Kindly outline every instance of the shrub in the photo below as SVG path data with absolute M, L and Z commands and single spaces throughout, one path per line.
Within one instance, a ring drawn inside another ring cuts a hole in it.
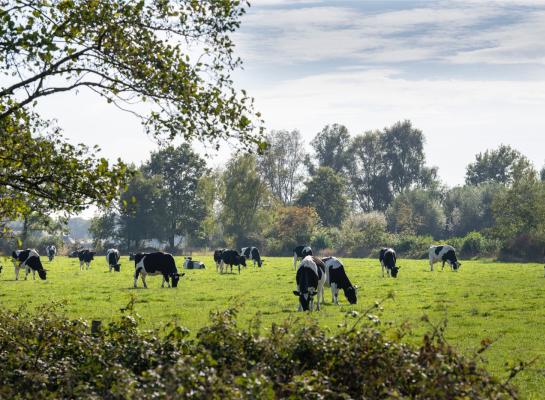
M 469 232 L 463 239 L 463 243 L 461 247 L 461 253 L 460 253 L 462 257 L 473 257 L 477 256 L 481 254 L 484 246 L 483 245 L 485 240 L 481 233 L 477 232 Z
M 256 318 L 249 329 L 243 330 L 236 325 L 236 310 L 212 313 L 210 324 L 199 331 L 194 339 L 190 339 L 186 329 L 175 326 L 167 327 L 164 332 L 139 332 L 136 317 L 126 315 L 93 335 L 84 321 L 67 319 L 55 312 L 44 308 L 37 313 L 0 311 L 0 398 L 36 399 L 55 398 L 185 398 L 208 399 L 235 398 L 239 399 L 310 398 L 423 398 L 505 399 L 516 398 L 516 392 L 509 385 L 501 383 L 477 365 L 476 361 L 458 355 L 436 331 L 424 337 L 422 346 L 416 347 L 387 339 L 376 326 L 376 318 L 366 326 L 361 323 L 366 314 L 354 321 L 347 319 L 339 334 L 331 335 L 310 320 L 305 324 L 296 326 L 287 321 L 279 325 L 273 324 L 265 337 L 259 335 L 260 325 Z
M 424 259 L 428 257 L 429 247 L 435 242 L 431 236 L 424 236 L 412 235 L 408 234 L 406 235 L 399 235 L 395 236 L 394 242 L 392 245 L 395 249 L 398 255 L 399 256 L 407 258 Z

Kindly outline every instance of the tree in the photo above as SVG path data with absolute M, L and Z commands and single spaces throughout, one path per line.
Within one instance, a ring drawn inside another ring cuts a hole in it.
M 189 144 L 185 143 L 177 147 L 169 146 L 157 152 L 152 152 L 150 161 L 143 166 L 143 172 L 145 176 L 154 177 L 159 185 L 159 196 L 162 208 L 157 213 L 161 228 L 161 238 L 165 238 L 168 242 L 171 250 L 175 249 L 175 237 L 188 234 L 198 227 L 206 213 L 205 206 L 197 194 L 199 180 L 207 171 L 205 161 L 194 152 Z
M 390 174 L 385 160 L 381 132 L 377 131 L 373 132 L 367 132 L 362 135 L 358 135 L 352 140 L 349 151 L 352 156 L 352 161 L 348 166 L 347 170 L 351 185 L 350 188 L 357 205 L 364 211 L 380 210 L 385 210 L 391 202 L 393 198 L 390 185 Z
M 346 185 L 342 177 L 329 167 L 320 167 L 310 179 L 305 182 L 305 188 L 298 199 L 297 204 L 301 206 L 308 206 L 314 208 L 317 212 L 324 226 L 339 226 L 342 222 L 348 211 L 348 202 L 346 196 Z
M 247 4 L 239 0 L 210 1 L 172 0 L 157 1 L 89 0 L 68 1 L 64 0 L 14 2 L 10 0 L 0 0 L 0 71 L 3 77 L 0 92 L 0 220 L 13 219 L 23 215 L 31 209 L 27 200 L 40 200 L 43 210 L 75 212 L 85 209 L 89 204 L 108 205 L 116 196 L 116 188 L 124 186 L 127 172 L 122 162 L 110 167 L 104 158 L 95 158 L 86 146 L 73 146 L 67 143 L 50 124 L 35 113 L 35 106 L 42 98 L 63 92 L 75 92 L 83 88 L 93 91 L 118 107 L 138 116 L 149 133 L 161 139 L 179 136 L 186 140 L 196 139 L 210 141 L 218 146 L 219 140 L 234 139 L 248 149 L 262 149 L 260 115 L 253 110 L 253 101 L 245 92 L 234 90 L 231 74 L 242 63 L 234 54 L 231 35 L 239 26 Z
M 526 169 L 531 168 L 531 164 L 529 160 L 517 150 L 507 145 L 502 144 L 496 150 L 487 150 L 483 153 L 478 153 L 475 157 L 475 161 L 466 167 L 466 184 L 473 185 L 477 185 L 485 183 L 498 183 L 506 185 L 510 184 L 513 180 L 513 174 L 515 169 Z
M 306 158 L 306 163 L 311 175 L 315 173 L 316 169 L 320 167 L 328 167 L 339 173 L 343 171 L 349 162 L 349 158 L 350 154 L 348 150 L 350 143 L 350 136 L 346 127 L 340 124 L 326 125 L 315 137 L 311 143 L 314 150 L 312 160 L 308 155 Z
M 405 192 L 397 196 L 387 211 L 387 217 L 389 230 L 395 233 L 413 234 L 420 235 L 430 235 L 438 239 L 443 235 L 445 227 L 445 217 L 439 202 L 431 192 L 420 189 Z
M 3 19 L 0 29 L 0 63 L 3 74 L 7 77 L 0 91 L 0 121 L 32 106 L 36 100 L 57 93 L 88 88 L 120 108 L 138 115 L 149 132 L 171 138 L 179 135 L 188 140 L 194 137 L 209 140 L 221 139 L 233 137 L 248 145 L 259 142 L 258 137 L 253 135 L 255 115 L 252 109 L 252 101 L 244 91 L 238 93 L 232 86 L 231 72 L 239 67 L 242 61 L 233 55 L 234 43 L 229 36 L 240 26 L 240 18 L 245 12 L 245 2 L 237 0 L 213 1 L 171 0 L 157 1 L 91 0 L 69 1 L 64 0 L 16 2 L 0 0 L 0 13 Z M 148 107 L 134 107 L 135 101 L 147 102 Z
M 257 170 L 255 157 L 251 155 L 245 155 L 239 156 L 235 155 L 228 163 L 222 177 L 222 189 L 220 220 L 223 223 L 224 233 L 229 239 L 232 245 L 238 248 L 248 245 L 248 239 L 260 231 L 260 209 L 264 205 L 267 195 L 266 187 L 259 175 Z
M 91 220 L 88 231 L 93 241 L 94 249 L 102 248 L 103 242 L 109 242 L 113 243 L 117 242 L 119 238 L 118 227 L 118 220 L 119 216 L 114 209 L 109 209 L 99 215 L 95 215 Z
M 303 244 L 309 244 L 313 235 L 316 231 L 320 224 L 319 216 L 314 208 L 306 207 L 289 206 L 285 207 L 281 206 L 275 210 L 273 221 L 266 233 L 268 239 L 268 249 L 270 253 L 279 254 L 286 254 L 291 252 L 295 246 Z
M 45 215 L 57 211 L 80 212 L 93 203 L 100 205 L 108 205 L 117 195 L 118 188 L 124 185 L 129 172 L 124 164 L 119 162 L 111 167 L 105 158 L 94 158 L 90 149 L 83 145 L 72 145 L 66 142 L 56 130 L 44 135 L 39 135 L 33 131 L 35 119 L 19 112 L 0 121 L 0 221 L 20 218 L 33 212 Z
M 425 155 L 423 150 L 424 138 L 422 131 L 412 127 L 411 122 L 407 120 L 402 122 L 398 122 L 389 128 L 385 128 L 382 137 L 383 160 L 388 167 L 391 187 L 394 194 L 398 194 L 422 183 L 426 183 L 430 176 L 431 170 L 425 170 Z
M 299 131 L 295 130 L 290 132 L 286 131 L 272 131 L 264 138 L 268 145 L 266 150 L 258 159 L 258 169 L 261 176 L 273 195 L 281 201 L 284 205 L 291 204 L 294 199 L 298 185 L 302 182 L 303 176 L 302 167 L 306 153 L 305 153 L 301 135 Z

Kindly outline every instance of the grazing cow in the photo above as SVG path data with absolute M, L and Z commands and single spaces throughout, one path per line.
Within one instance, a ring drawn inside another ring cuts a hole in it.
M 444 268 L 445 262 L 448 262 L 451 267 L 451 270 L 456 271 L 460 268 L 461 264 L 457 259 L 456 255 L 455 250 L 452 246 L 448 245 L 441 245 L 439 246 L 431 246 L 429 249 L 429 256 L 430 270 L 433 271 L 433 264 L 437 262 L 442 261 L 442 271 Z
M 314 304 L 314 296 L 317 296 L 317 304 L 316 309 L 320 311 L 320 294 L 323 298 L 323 288 L 326 279 L 325 264 L 319 259 L 309 255 L 303 258 L 297 270 L 296 277 L 297 290 L 292 293 L 299 297 L 299 311 L 312 311 Z
M 310 246 L 298 246 L 293 249 L 294 259 L 293 263 L 294 267 L 294 269 L 296 268 L 296 264 L 298 260 L 298 259 L 302 259 L 306 257 L 306 256 L 313 255 L 312 250 Z
M 221 254 L 220 272 L 223 273 L 224 265 L 230 265 L 230 271 L 231 273 L 234 265 L 238 266 L 238 271 L 240 275 L 240 271 L 241 265 L 246 267 L 246 258 L 239 254 L 237 250 L 224 250 Z
M 163 275 L 162 286 L 163 288 L 166 281 L 168 287 L 170 287 L 169 278 L 172 282 L 172 287 L 177 287 L 180 278 L 185 275 L 185 273 L 179 274 L 175 264 L 174 258 L 171 254 L 162 252 L 156 252 L 152 253 L 137 253 L 134 257 L 135 264 L 134 285 L 136 289 L 138 276 L 141 274 L 143 287 L 147 289 L 146 278 L 147 275 Z
M 35 279 L 35 272 L 38 272 L 39 277 L 43 280 L 47 279 L 46 278 L 46 270 L 44 269 L 38 254 L 36 250 L 32 249 L 28 249 L 24 250 L 16 250 L 12 252 L 12 260 L 14 265 L 15 273 L 15 279 L 18 280 L 20 268 L 25 268 L 25 281 L 32 269 L 33 279 Z
M 396 278 L 401 267 L 396 265 L 396 255 L 395 251 L 391 248 L 382 248 L 379 255 L 379 259 L 382 269 L 382 277 L 384 277 L 384 271 L 386 268 L 387 275 Z
M 215 249 L 213 256 L 216 266 L 216 272 L 220 271 L 221 263 L 221 256 L 224 251 L 226 251 L 226 249 L 217 249 L 216 251 Z
M 346 298 L 350 304 L 357 304 L 357 286 L 352 285 L 346 274 L 343 264 L 336 257 L 327 257 L 322 259 L 323 263 L 325 264 L 326 278 L 325 284 L 331 287 L 332 297 L 332 303 L 339 305 L 338 298 L 339 289 L 342 289 Z M 323 301 L 323 294 L 322 299 Z
M 253 261 L 253 265 L 255 268 L 256 262 L 260 269 L 263 263 L 263 262 L 260 256 L 259 250 L 255 247 L 246 247 L 241 249 L 241 255 L 244 255 L 247 260 L 251 260 Z
M 112 248 L 107 250 L 106 254 L 106 258 L 109 268 L 109 272 L 112 272 L 112 269 L 119 273 L 120 270 L 120 266 L 119 262 L 120 258 L 120 255 L 118 250 L 114 248 Z
M 54 258 L 56 254 L 57 250 L 55 245 L 49 245 L 46 247 L 46 251 L 49 261 L 51 262 Z
M 185 258 L 183 266 L 184 269 L 205 269 L 205 264 L 201 263 L 202 262 L 192 260 L 192 257 L 188 257 L 190 256 L 186 257 Z
M 94 260 L 94 256 L 96 252 L 88 250 L 89 249 L 85 249 L 78 251 L 78 256 L 80 263 L 80 270 L 83 270 L 83 266 L 85 263 L 87 270 L 88 268 L 89 270 L 91 261 Z

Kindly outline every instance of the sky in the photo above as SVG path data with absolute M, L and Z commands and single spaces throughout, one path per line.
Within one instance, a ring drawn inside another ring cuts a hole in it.
M 400 120 L 409 119 L 426 137 L 425 150 L 429 166 L 439 166 L 439 177 L 449 186 L 463 184 L 466 166 L 474 159 L 476 153 L 505 144 L 513 146 L 531 159 L 539 169 L 545 161 L 545 1 L 514 0 L 510 1 L 428 1 L 254 0 L 248 13 L 242 18 L 242 28 L 233 35 L 238 54 L 244 61 L 244 70 L 234 73 L 236 86 L 249 92 L 255 99 L 257 108 L 263 115 L 267 129 L 298 129 L 307 143 L 327 124 L 337 123 L 346 125 L 352 135 L 389 126 Z M 39 106 L 45 116 L 56 119 L 70 140 L 91 145 L 98 144 L 108 158 L 140 163 L 158 146 L 144 132 L 136 118 L 115 108 L 89 92 L 61 94 L 44 100 Z M 209 158 L 211 165 L 219 165 L 226 160 L 221 156 Z

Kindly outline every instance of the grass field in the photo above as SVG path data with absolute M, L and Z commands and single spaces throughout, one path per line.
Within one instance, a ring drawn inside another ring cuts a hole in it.
M 479 347 L 481 339 L 490 338 L 496 341 L 484 355 L 487 360 L 486 368 L 497 376 L 506 377 L 505 362 L 513 363 L 540 357 L 532 367 L 517 377 L 514 381 L 525 399 L 545 399 L 545 282 L 543 264 L 515 264 L 475 261 L 464 261 L 460 273 L 441 272 L 439 264 L 431 274 L 426 260 L 399 260 L 398 264 L 402 266 L 398 279 L 382 278 L 378 261 L 367 259 L 343 259 L 347 272 L 353 283 L 360 287 L 358 304 L 350 307 L 340 293 L 341 306 L 332 306 L 330 290 L 326 288 L 326 303 L 320 312 L 312 313 L 311 318 L 317 318 L 321 325 L 334 331 L 339 323 L 345 319 L 347 310 L 365 311 L 376 300 L 384 299 L 393 290 L 396 299 L 385 302 L 381 320 L 398 326 L 408 320 L 413 332 L 404 340 L 418 342 L 428 327 L 420 318 L 426 313 L 434 323 L 448 318 L 447 340 L 463 353 L 470 354 Z M 296 312 L 297 298 L 291 293 L 295 286 L 295 275 L 290 258 L 267 258 L 262 269 L 249 267 L 240 274 L 217 274 L 211 257 L 194 257 L 208 265 L 208 270 L 188 270 L 177 289 L 161 289 L 161 277 L 148 277 L 148 289 L 144 290 L 139 279 L 139 290 L 132 289 L 134 264 L 123 256 L 121 273 L 108 273 L 105 258 L 97 257 L 89 270 L 79 272 L 79 261 L 58 256 L 53 262 L 43 261 L 49 271 L 47 281 L 33 280 L 15 282 L 10 260 L 3 259 L 4 270 L 0 276 L 0 302 L 4 308 L 15 309 L 23 304 L 32 307 L 56 301 L 65 301 L 67 316 L 108 321 L 120 315 L 120 308 L 126 305 L 133 295 L 136 299 L 136 310 L 143 318 L 143 328 L 159 327 L 173 320 L 195 332 L 208 321 L 209 312 L 237 305 L 240 311 L 239 323 L 243 326 L 260 311 L 264 327 L 275 321 L 293 319 L 294 323 L 303 323 L 308 316 Z M 182 264 L 181 256 L 176 262 Z

